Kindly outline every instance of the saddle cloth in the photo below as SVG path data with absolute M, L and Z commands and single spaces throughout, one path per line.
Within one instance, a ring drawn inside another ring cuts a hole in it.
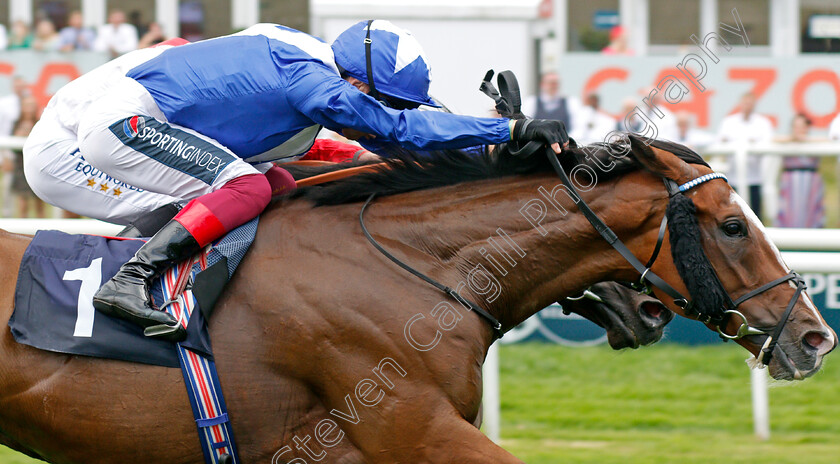
M 142 327 L 100 313 L 92 307 L 92 297 L 99 287 L 116 273 L 121 265 L 129 260 L 144 242 L 140 240 L 121 240 L 92 235 L 72 235 L 57 231 L 39 231 L 28 247 L 21 262 L 15 294 L 15 308 L 8 324 L 16 341 L 42 350 L 180 368 L 179 356 L 175 343 L 144 337 Z M 201 256 L 207 268 L 192 276 L 189 284 L 201 310 L 194 312 L 187 326 L 188 339 L 181 345 L 212 358 L 206 323 L 213 305 L 253 241 L 257 228 L 258 218 L 234 230 L 204 250 Z M 159 308 L 164 302 L 160 279 L 152 286 L 152 298 Z M 179 265 L 168 271 L 160 278 L 175 281 Z

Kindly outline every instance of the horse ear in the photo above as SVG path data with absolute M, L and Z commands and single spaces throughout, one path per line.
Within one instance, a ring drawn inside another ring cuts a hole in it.
M 643 138 L 632 134 L 628 134 L 632 153 L 636 160 L 646 169 L 661 176 L 672 180 L 680 184 L 687 182 L 699 176 L 699 171 L 690 164 L 681 159 L 675 154 L 665 150 L 652 146 L 652 139 Z

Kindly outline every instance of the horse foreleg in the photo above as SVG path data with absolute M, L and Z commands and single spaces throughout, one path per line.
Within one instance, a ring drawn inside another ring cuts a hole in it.
M 379 446 L 374 450 L 365 450 L 366 462 L 380 464 L 406 463 L 443 464 L 447 463 L 468 464 L 515 464 L 522 464 L 522 461 L 494 443 L 473 425 L 456 414 L 451 416 L 422 419 L 402 424 L 398 431 L 392 429 L 384 434 L 379 432 Z
M 419 444 L 428 450 L 428 459 L 424 462 L 437 463 L 519 463 L 523 462 L 493 442 L 472 424 L 460 418 L 455 418 L 435 427 L 433 435 L 427 432 L 421 436 L 424 443 Z

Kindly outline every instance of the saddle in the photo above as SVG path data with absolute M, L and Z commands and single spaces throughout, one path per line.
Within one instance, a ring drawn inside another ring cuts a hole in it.
M 178 212 L 178 208 L 167 205 L 144 216 L 127 228 L 128 234 L 119 239 L 90 235 L 72 235 L 57 231 L 39 231 L 25 252 L 19 271 L 15 299 L 15 309 L 9 323 L 16 341 L 44 350 L 172 367 L 179 367 L 179 360 L 172 343 L 143 335 L 142 328 L 128 322 L 106 316 L 94 310 L 91 299 L 96 290 L 116 273 L 121 265 L 129 260 L 144 242 L 124 238 L 152 235 Z M 258 223 L 256 218 L 231 232 L 188 262 L 181 263 L 164 273 L 151 289 L 154 304 L 184 322 L 188 334 L 184 346 L 212 358 L 212 353 L 205 325 L 224 287 L 253 241 Z M 299 179 L 298 186 L 316 185 L 341 179 L 380 168 L 384 162 L 347 168 Z M 331 166 L 337 163 L 318 161 L 296 161 L 288 164 L 295 166 Z M 191 319 L 185 310 L 191 297 L 196 299 L 198 309 Z
M 180 367 L 198 432 L 199 442 L 206 464 L 238 464 L 239 460 L 233 433 L 212 352 L 206 323 L 225 285 L 246 253 L 255 236 L 258 221 L 256 217 L 206 248 L 192 258 L 169 269 L 151 288 L 152 297 L 157 306 L 171 314 L 186 327 L 187 339 L 179 344 L 144 336 L 141 326 L 101 314 L 93 308 L 92 297 L 103 281 L 112 277 L 122 265 L 133 256 L 144 241 L 88 235 L 71 235 L 56 231 L 39 231 L 30 243 L 22 259 L 15 294 L 15 308 L 8 325 L 17 342 L 48 351 L 121 360 L 170 367 Z
M 90 299 L 100 285 L 115 274 L 121 265 L 132 257 L 144 241 L 117 239 L 92 235 L 72 235 L 57 231 L 39 231 L 29 245 L 21 261 L 15 294 L 15 308 L 9 323 L 14 339 L 20 343 L 50 351 L 172 367 L 179 367 L 178 356 L 173 343 L 144 336 L 142 328 L 131 323 L 106 316 L 94 310 Z M 193 259 L 175 266 L 160 277 L 151 290 L 155 304 L 162 309 L 172 312 L 186 324 L 188 336 L 184 344 L 197 352 L 211 356 L 210 342 L 205 327 L 219 296 L 253 241 L 258 223 L 256 219 L 232 231 Z M 193 295 L 200 311 L 192 311 L 192 319 L 183 313 L 185 303 Z

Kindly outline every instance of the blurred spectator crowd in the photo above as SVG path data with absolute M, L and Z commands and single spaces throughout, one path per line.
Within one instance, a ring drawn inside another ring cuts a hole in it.
M 652 124 L 656 129 L 656 138 L 674 141 L 688 146 L 703 155 L 707 150 L 730 151 L 743 147 L 760 149 L 772 144 L 790 147 L 800 153 L 807 150 L 807 144 L 834 142 L 840 144 L 840 113 L 836 116 L 829 129 L 828 139 L 811 136 L 812 121 L 804 114 L 796 114 L 791 121 L 776 128 L 770 118 L 755 112 L 756 98 L 752 93 L 745 93 L 738 103 L 736 111 L 722 119 L 716 130 L 705 131 L 698 128 L 691 112 L 669 112 L 669 105 L 654 88 L 642 88 L 638 95 L 628 96 L 622 102 L 619 119 L 600 109 L 599 96 L 595 93 L 586 94 L 580 98 L 562 93 L 561 78 L 557 72 L 546 72 L 541 76 L 538 94 L 525 99 L 521 111 L 530 117 L 563 120 L 571 137 L 580 145 L 604 142 L 612 131 L 630 131 L 645 134 Z M 820 157 L 796 155 L 778 157 L 769 157 L 752 154 L 747 157 L 746 188 L 749 192 L 750 206 L 766 224 L 781 227 L 817 228 L 826 226 L 825 199 L 825 181 L 820 171 Z M 729 173 L 729 182 L 737 187 L 738 178 L 733 155 L 716 166 Z M 768 208 L 764 200 L 768 199 L 768 179 L 777 180 L 770 189 L 774 202 L 773 208 Z M 772 218 L 761 213 L 772 210 Z
M 139 15 L 134 11 L 129 22 L 125 11 L 113 10 L 108 14 L 107 23 L 94 28 L 83 25 L 83 17 L 81 11 L 71 11 L 62 22 L 65 26 L 57 30 L 54 22 L 41 13 L 32 25 L 20 20 L 13 22 L 8 28 L 0 22 L 0 51 L 31 50 L 46 52 L 60 52 L 89 51 L 106 52 L 115 57 L 136 49 L 154 45 L 167 39 L 160 25 L 154 22 L 144 25 L 140 23 Z M 47 207 L 31 190 L 26 182 L 23 171 L 23 158 L 21 150 L 8 148 L 0 145 L 0 216 L 5 217 L 45 217 Z M 38 120 L 42 109 L 33 95 L 29 83 L 19 76 L 12 78 L 11 94 L 0 96 L 0 138 L 12 136 L 25 138 Z
M 3 217 L 28 217 L 32 215 L 39 217 L 45 217 L 45 204 L 35 196 L 26 182 L 23 171 L 23 157 L 21 149 L 10 149 L 0 147 L 0 169 L 2 169 L 2 182 L 0 186 L 1 209 Z M 40 109 L 37 101 L 30 91 L 29 85 L 22 77 L 14 77 L 12 84 L 12 93 L 0 98 L 0 137 L 14 136 L 19 137 L 27 137 L 40 115 Z
M 570 136 L 580 145 L 602 142 L 612 131 L 645 133 L 652 122 L 656 128 L 656 137 L 681 143 L 703 154 L 708 148 L 761 146 L 787 144 L 801 153 L 806 144 L 831 141 L 840 144 L 840 113 L 831 124 L 827 140 L 811 136 L 812 121 L 804 114 L 796 114 L 790 122 L 780 122 L 777 129 L 771 120 L 755 111 L 756 99 L 750 92 L 742 96 L 735 112 L 722 119 L 718 127 L 708 131 L 697 127 L 693 115 L 687 112 L 671 112 L 660 94 L 652 88 L 640 89 L 639 95 L 627 96 L 622 102 L 619 118 L 602 110 L 598 94 L 591 93 L 578 97 L 563 93 L 561 76 L 556 72 L 546 72 L 541 76 L 538 94 L 525 99 L 521 111 L 530 117 L 565 121 Z M 766 224 L 784 227 L 826 227 L 825 181 L 820 169 L 820 157 L 800 156 L 769 157 L 754 155 L 747 157 L 746 183 L 752 208 Z M 85 27 L 80 11 L 71 11 L 59 31 L 47 17 L 38 17 L 33 27 L 21 21 L 14 22 L 8 30 L 0 23 L 0 50 L 30 49 L 48 52 L 68 52 L 82 50 L 106 52 L 115 57 L 130 51 L 163 42 L 168 38 L 158 23 L 140 24 L 138 12 L 132 12 L 129 20 L 123 11 L 113 10 L 108 14 L 107 23 L 95 28 Z M 7 148 L 0 142 L 0 212 L 3 217 L 45 216 L 45 206 L 30 190 L 24 178 L 21 150 Z M 38 119 L 41 110 L 26 81 L 20 75 L 12 79 L 12 93 L 0 97 L 0 139 L 10 136 L 26 137 Z M 609 45 L 601 51 L 605 55 L 634 54 L 627 46 L 626 35 L 620 26 L 611 31 Z M 713 166 L 726 171 L 733 186 L 738 184 L 732 156 Z M 764 200 L 768 200 L 767 179 L 773 179 L 773 208 L 767 208 Z M 772 211 L 772 217 L 762 217 L 762 211 Z
M 42 15 L 31 25 L 21 20 L 14 21 L 8 29 L 0 23 L 0 50 L 11 50 L 28 49 L 47 52 L 65 52 L 90 50 L 109 53 L 114 57 L 139 48 L 144 48 L 167 40 L 160 24 L 153 22 L 145 25 L 140 23 L 140 17 L 136 14 L 131 14 L 131 22 L 127 18 L 126 13 L 120 10 L 112 10 L 108 15 L 107 22 L 97 27 L 88 27 L 83 24 L 83 17 L 80 11 L 71 11 L 62 23 L 67 25 L 58 30 L 50 18 Z

